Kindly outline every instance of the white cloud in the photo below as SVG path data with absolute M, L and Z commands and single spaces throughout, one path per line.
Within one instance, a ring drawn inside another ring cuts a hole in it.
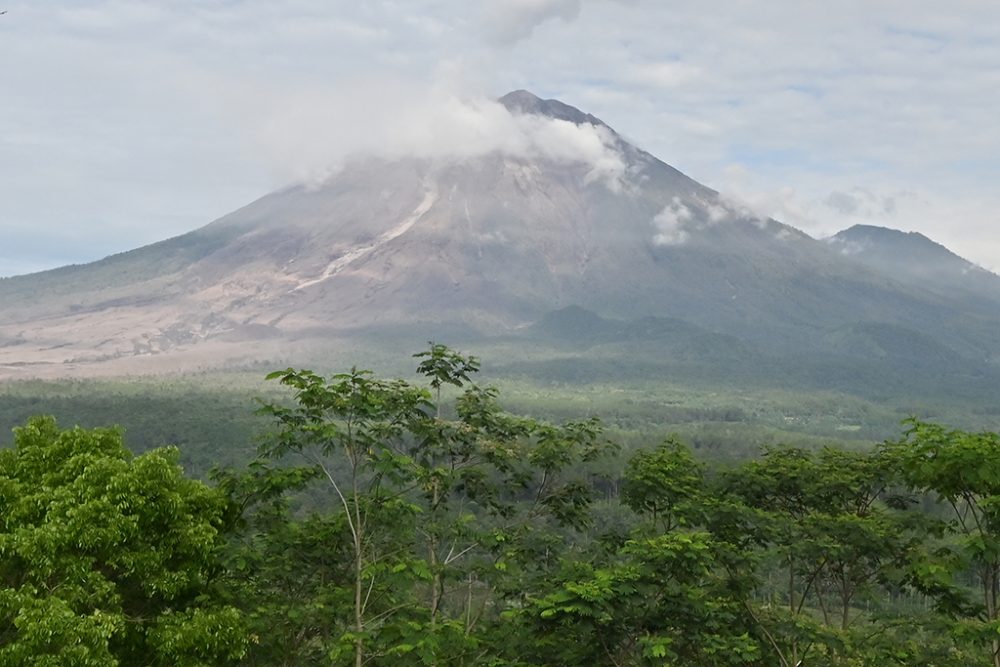
M 750 220 L 763 228 L 767 228 L 767 221 L 763 219 L 742 201 L 722 194 L 708 198 L 697 197 L 686 206 L 677 196 L 654 217 L 653 224 L 656 231 L 653 238 L 654 245 L 680 245 L 687 242 L 693 232 L 740 220 Z
M 508 46 L 529 39 L 538 26 L 558 18 L 565 24 L 573 23 L 578 19 L 585 4 L 592 5 L 602 4 L 597 0 L 487 0 L 483 4 L 481 22 L 483 30 L 493 44 L 499 46 Z M 619 7 L 637 5 L 639 0 L 603 0 Z
M 588 180 L 600 182 L 619 190 L 625 178 L 625 164 L 614 143 L 614 138 L 604 127 L 587 124 L 581 125 L 537 115 L 512 114 L 496 100 L 452 90 L 447 82 L 424 87 L 388 80 L 355 83 L 349 91 L 284 90 L 268 93 L 250 87 L 232 88 L 225 104 L 217 110 L 225 116 L 235 115 L 235 109 L 248 109 L 241 120 L 248 134 L 269 157 L 268 162 L 280 179 L 319 182 L 353 156 L 367 155 L 390 159 L 409 157 L 432 159 L 465 159 L 497 152 L 523 159 L 539 158 L 562 163 L 582 163 L 589 167 Z M 253 100 L 270 100 L 253 107 Z
M 657 232 L 653 238 L 654 244 L 663 246 L 678 245 L 685 243 L 691 237 L 688 227 L 692 221 L 692 211 L 682 203 L 678 197 L 674 197 L 671 203 L 665 206 L 653 219 L 653 224 Z
M 908 193 L 902 192 L 882 195 L 878 195 L 867 188 L 855 187 L 848 190 L 833 190 L 822 203 L 835 213 L 846 216 L 861 216 L 871 219 L 891 219 L 897 214 L 897 200 L 901 197 L 905 197 Z
M 634 65 L 627 74 L 627 79 L 638 84 L 658 88 L 673 88 L 699 80 L 703 74 L 701 68 L 681 61 L 661 61 L 657 62 L 648 62 Z
M 577 18 L 581 8 L 581 0 L 490 0 L 486 5 L 484 21 L 487 31 L 495 42 L 502 44 L 510 44 L 528 38 L 539 24 L 551 19 L 558 18 L 568 22 Z
M 704 207 L 708 223 L 713 224 L 717 224 L 724 221 L 729 220 L 735 217 L 734 208 L 731 204 L 725 202 L 721 197 L 719 202 L 708 202 L 704 203 Z

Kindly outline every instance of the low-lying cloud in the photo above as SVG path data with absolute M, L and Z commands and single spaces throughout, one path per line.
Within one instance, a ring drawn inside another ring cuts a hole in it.
M 676 196 L 653 218 L 653 225 L 656 232 L 653 238 L 653 244 L 662 246 L 679 245 L 686 243 L 694 232 L 737 219 L 748 219 L 763 225 L 763 220 L 743 204 L 720 195 L 711 201 L 699 198 L 692 202 L 684 203 Z
M 667 205 L 654 217 L 653 224 L 657 231 L 653 239 L 655 245 L 679 245 L 687 241 L 690 235 L 688 228 L 693 216 L 691 210 L 681 202 L 680 197 L 674 197 L 671 202 Z
M 398 85 L 366 86 L 350 95 L 338 90 L 327 97 L 310 93 L 286 93 L 281 96 L 282 104 L 258 109 L 246 119 L 251 137 L 275 168 L 278 178 L 319 184 L 352 158 L 369 156 L 387 159 L 414 158 L 460 160 L 498 153 L 515 158 L 548 160 L 564 164 L 582 164 L 588 168 L 586 180 L 603 184 L 615 191 L 621 190 L 626 180 L 626 162 L 616 146 L 616 139 L 606 127 L 574 123 L 538 115 L 513 113 L 497 101 L 482 95 L 470 95 L 438 87 L 426 91 Z M 236 94 L 229 102 L 239 105 L 242 96 Z M 276 99 L 272 96 L 253 96 L 257 99 Z
M 897 200 L 895 195 L 877 195 L 867 188 L 856 187 L 846 191 L 838 190 L 832 191 L 822 203 L 836 213 L 848 216 L 864 216 L 872 219 L 893 217 L 897 211 Z

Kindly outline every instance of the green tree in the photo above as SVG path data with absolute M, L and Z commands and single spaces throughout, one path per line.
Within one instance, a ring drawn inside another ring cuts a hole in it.
M 704 481 L 702 466 L 695 461 L 689 449 L 672 436 L 653 451 L 640 450 L 629 461 L 625 470 L 622 488 L 622 500 L 626 505 L 639 514 L 649 515 L 652 524 L 666 532 L 680 526 L 698 523 L 698 502 Z
M 901 440 L 886 444 L 886 452 L 899 461 L 909 484 L 915 489 L 936 495 L 952 512 L 948 527 L 957 540 L 957 553 L 951 554 L 945 550 L 942 558 L 926 559 L 915 571 L 915 581 L 929 593 L 936 596 L 943 609 L 968 622 L 957 625 L 956 630 L 988 647 L 989 658 L 993 667 L 1000 667 L 1000 434 L 989 432 L 971 433 L 913 419 L 908 421 L 909 428 Z M 971 571 L 978 593 L 978 605 L 970 606 L 964 601 L 949 578 L 964 570 Z
M 888 599 L 888 590 L 902 585 L 904 571 L 920 549 L 922 537 L 908 528 L 909 521 L 892 508 L 905 503 L 890 492 L 897 477 L 892 460 L 879 452 L 867 453 L 848 452 L 827 448 L 817 453 L 788 447 L 766 449 L 762 457 L 725 476 L 724 490 L 741 500 L 760 549 L 760 562 L 777 561 L 784 572 L 769 571 L 784 581 L 781 606 L 772 591 L 766 591 L 762 605 L 758 596 L 746 604 L 780 664 L 789 667 L 819 660 L 823 664 L 841 664 L 836 661 L 860 650 L 858 638 L 878 636 L 885 631 L 882 622 L 892 616 L 884 613 L 877 619 L 860 607 Z
M 160 449 L 134 458 L 124 447 L 120 431 L 114 429 L 60 430 L 54 420 L 43 416 L 15 430 L 14 448 L 0 452 L 0 665 L 36 667 L 60 665 L 96 667 L 128 665 L 203 667 L 227 664 L 243 656 L 248 641 L 239 612 L 220 603 L 215 586 L 220 572 L 218 555 L 226 522 L 225 498 L 211 488 L 183 476 L 175 449 Z
M 303 488 L 316 477 L 316 469 L 272 466 L 265 460 L 255 460 L 242 470 L 214 470 L 212 475 L 218 486 L 228 497 L 231 517 L 236 524 L 227 550 L 227 577 L 223 584 L 226 597 L 234 605 L 243 609 L 254 640 L 242 665 L 268 667 L 324 664 L 330 649 L 329 639 L 350 615 L 350 536 L 342 519 L 317 515 L 294 521 L 288 504 L 292 493 Z
M 324 519 L 310 518 L 313 526 L 326 526 L 325 534 L 333 540 L 340 529 L 350 557 L 346 567 L 328 562 L 324 606 L 333 636 L 329 652 L 337 662 L 347 657 L 340 649 L 349 646 L 353 664 L 473 664 L 490 629 L 487 617 L 495 619 L 508 595 L 522 600 L 524 582 L 558 558 L 560 531 L 571 531 L 587 524 L 592 492 L 580 466 L 607 450 L 596 420 L 555 425 L 505 413 L 497 403 L 497 390 L 470 385 L 457 399 L 453 418 L 444 420 L 429 391 L 400 380 L 380 380 L 361 370 L 325 378 L 309 371 L 289 369 L 269 376 L 294 389 L 291 405 L 267 404 L 262 410 L 276 419 L 279 428 L 264 453 L 271 457 L 300 456 L 333 493 L 338 510 Z M 421 368 L 435 390 L 443 384 L 465 385 L 477 364 L 443 346 L 433 346 Z M 266 551 L 246 558 L 262 560 L 256 571 L 263 577 L 284 581 L 283 569 L 265 564 L 284 547 L 262 538 L 250 547 Z M 350 619 L 341 618 L 329 601 L 335 598 L 349 599 Z M 283 599 L 288 586 L 263 585 L 259 593 Z M 301 543 L 306 536 L 301 530 L 282 528 L 278 534 Z M 268 485 L 268 473 L 246 483 Z M 311 588 L 306 597 L 314 601 L 321 591 Z M 336 593 L 349 585 L 349 597 Z M 282 603 L 266 603 L 275 611 Z
M 308 370 L 289 369 L 268 375 L 295 390 L 293 407 L 267 403 L 261 410 L 276 419 L 280 429 L 264 453 L 276 459 L 293 453 L 303 458 L 329 483 L 342 510 L 340 516 L 350 535 L 352 624 L 340 635 L 341 643 L 351 646 L 355 666 L 361 667 L 370 653 L 365 645 L 398 604 L 399 587 L 392 586 L 392 579 L 410 566 L 407 557 L 410 544 L 384 549 L 382 543 L 400 533 L 401 519 L 412 523 L 417 509 L 404 495 L 412 486 L 412 460 L 404 453 L 403 441 L 413 430 L 413 423 L 425 418 L 430 399 L 426 391 L 403 382 L 375 379 L 369 371 L 353 370 L 327 379 Z
M 534 630 L 523 652 L 534 658 L 533 664 L 666 666 L 682 665 L 713 667 L 756 664 L 762 653 L 751 633 L 746 614 L 737 596 L 733 596 L 724 570 L 720 565 L 724 548 L 703 531 L 677 531 L 666 534 L 629 540 L 604 564 L 592 564 L 581 560 L 569 561 L 554 579 L 555 589 L 537 598 L 520 614 Z
M 445 345 L 429 342 L 430 348 L 425 351 L 414 354 L 414 358 L 422 359 L 417 369 L 418 373 L 430 379 L 430 385 L 436 394 L 437 418 L 441 418 L 441 391 L 442 385 L 447 384 L 460 388 L 466 383 L 471 382 L 470 375 L 479 371 L 481 362 L 474 356 L 466 356 L 449 348 Z

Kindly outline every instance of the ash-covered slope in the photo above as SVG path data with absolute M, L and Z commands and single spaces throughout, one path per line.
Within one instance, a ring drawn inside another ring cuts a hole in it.
M 0 281 L 0 373 L 45 366 L 60 370 L 107 368 L 175 369 L 185 358 L 202 367 L 295 353 L 331 336 L 401 329 L 422 336 L 459 328 L 485 335 L 515 335 L 553 311 L 575 305 L 605 317 L 628 321 L 651 317 L 681 321 L 775 354 L 868 354 L 843 331 L 869 322 L 891 325 L 893 331 L 918 330 L 961 358 L 983 360 L 1000 351 L 995 319 L 983 309 L 949 302 L 917 281 L 883 272 L 779 222 L 757 217 L 621 138 L 599 119 L 559 102 L 519 91 L 500 98 L 510 127 L 521 133 L 490 150 L 422 158 L 356 158 L 319 187 L 291 187 L 269 195 L 195 232 L 94 263 Z

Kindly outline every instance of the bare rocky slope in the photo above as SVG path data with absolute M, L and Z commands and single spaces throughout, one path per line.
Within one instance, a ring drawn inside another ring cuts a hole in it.
M 593 130 L 617 161 L 610 173 L 584 161 L 497 151 L 465 158 L 355 159 L 319 187 L 297 186 L 274 192 L 194 232 L 89 264 L 0 280 L 0 377 L 153 373 L 230 365 L 303 353 L 325 341 L 398 332 L 417 348 L 426 337 L 499 337 L 581 348 L 579 336 L 560 335 L 558 313 L 572 306 L 598 318 L 576 316 L 571 331 L 588 321 L 613 322 L 585 340 L 588 346 L 672 340 L 652 350 L 683 350 L 693 365 L 701 354 L 731 358 L 735 349 L 766 359 L 874 360 L 939 358 L 933 369 L 958 368 L 963 375 L 991 374 L 1000 350 L 999 277 L 981 270 L 949 273 L 949 281 L 931 280 L 914 265 L 926 262 L 926 244 L 883 243 L 874 255 L 875 242 L 850 233 L 824 242 L 774 220 L 761 219 L 621 138 L 599 119 L 559 102 L 518 91 L 500 99 L 512 115 L 536 115 L 560 129 L 571 124 Z M 678 347 L 678 335 L 700 344 Z

